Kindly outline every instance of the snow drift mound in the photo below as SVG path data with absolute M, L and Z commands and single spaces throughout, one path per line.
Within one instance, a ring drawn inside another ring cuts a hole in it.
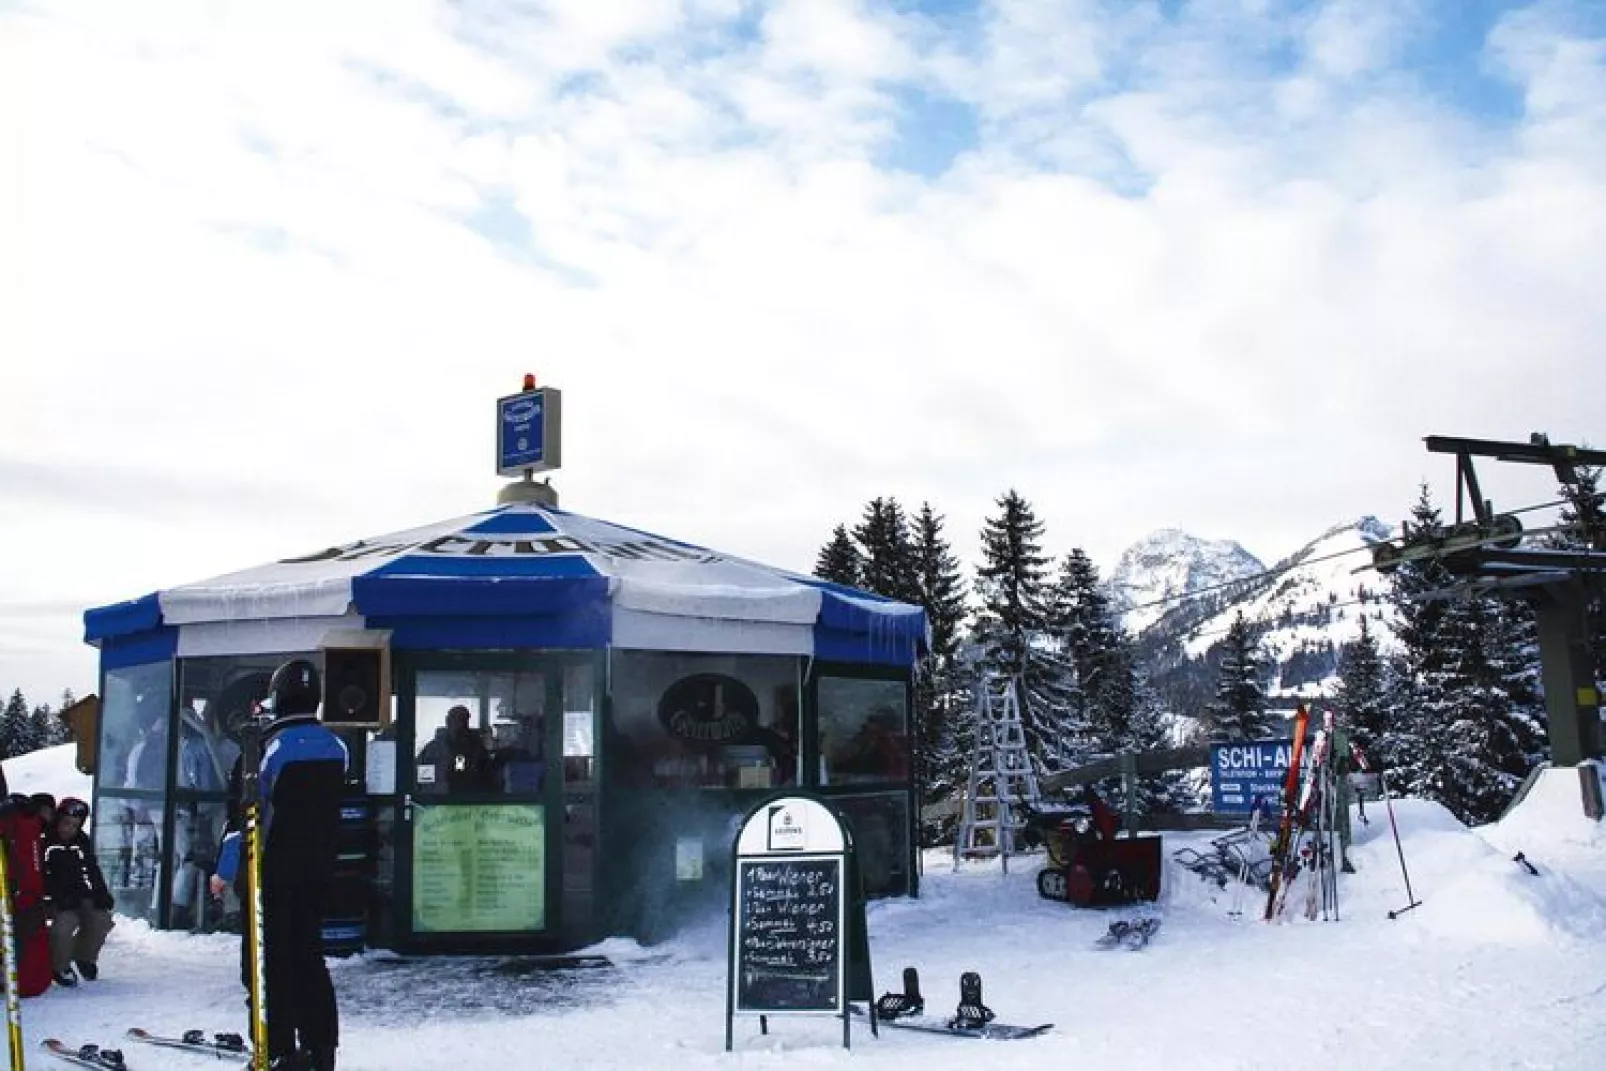
M 1606 868 L 1606 827 L 1584 815 L 1578 769 L 1571 767 L 1553 768 L 1542 771 L 1521 803 L 1498 822 L 1479 828 L 1477 832 L 1496 848 L 1509 853 L 1520 851 L 1539 860 L 1549 860 L 1553 865 L 1589 869 Z
M 1552 843 L 1574 843 L 1601 855 L 1599 829 L 1584 830 L 1571 821 L 1573 815 L 1591 827 L 1596 825 L 1582 815 L 1574 770 L 1557 771 L 1571 778 L 1571 798 L 1563 802 L 1559 788 L 1537 786 L 1506 830 L 1503 823 L 1477 831 L 1469 830 L 1439 804 L 1417 800 L 1396 800 L 1395 813 L 1413 894 L 1422 904 L 1394 923 L 1417 925 L 1436 935 L 1483 943 L 1541 946 L 1596 935 L 1606 926 L 1606 888 L 1595 869 L 1576 857 L 1549 854 Z M 1409 901 L 1385 809 L 1369 808 L 1370 826 L 1356 825 L 1352 857 L 1358 872 L 1343 888 L 1349 911 L 1381 915 L 1406 907 Z M 1534 836 L 1520 850 L 1504 838 L 1519 829 Z M 1512 857 L 1521 850 L 1541 868 L 1536 877 Z M 1584 842 L 1587 833 L 1597 847 L 1590 849 Z
M 49 793 L 59 800 L 65 796 L 76 796 L 87 801 L 91 800 L 92 778 L 79 772 L 75 766 L 76 744 L 68 743 L 30 753 L 3 761 L 3 769 L 10 792 L 30 794 L 41 792 Z

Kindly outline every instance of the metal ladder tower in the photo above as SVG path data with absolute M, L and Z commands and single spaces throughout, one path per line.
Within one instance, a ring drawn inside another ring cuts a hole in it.
M 1015 851 L 1016 833 L 1024 827 L 1024 819 L 1015 806 L 1021 803 L 1037 804 L 1040 796 L 1036 774 L 1026 744 L 1020 710 L 1017 678 L 998 679 L 990 675 L 984 677 L 977 692 L 975 745 L 955 843 L 954 869 L 958 868 L 962 858 L 999 855 L 1006 874 L 1009 855 Z

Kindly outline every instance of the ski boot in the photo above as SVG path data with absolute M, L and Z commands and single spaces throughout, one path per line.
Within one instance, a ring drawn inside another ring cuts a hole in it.
M 978 1030 L 984 1027 L 995 1018 L 994 1012 L 982 1003 L 982 985 L 979 973 L 966 971 L 960 978 L 960 1001 L 954 1017 L 948 1022 L 951 1029 Z
M 78 1051 L 77 1055 L 81 1060 L 116 1071 L 127 1071 L 127 1067 L 121 1050 L 102 1048 L 93 1044 L 84 1044 Z
M 880 1019 L 888 1021 L 920 1015 L 924 1012 L 924 1001 L 920 990 L 918 972 L 914 966 L 904 968 L 903 977 L 904 989 L 902 993 L 887 992 L 876 1001 L 876 1012 Z

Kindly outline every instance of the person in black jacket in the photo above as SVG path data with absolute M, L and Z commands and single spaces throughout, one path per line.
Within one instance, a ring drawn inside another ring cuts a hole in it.
M 448 710 L 445 724 L 420 752 L 417 759 L 420 778 L 419 792 L 440 794 L 481 793 L 495 791 L 496 785 L 491 756 L 481 736 L 471 728 L 471 713 L 465 705 L 455 705 Z
M 81 798 L 65 797 L 57 807 L 54 821 L 45 833 L 43 861 L 46 892 L 53 914 L 49 930 L 53 980 L 63 987 L 77 986 L 79 977 L 92 981 L 99 977 L 98 956 L 114 923 L 111 913 L 115 904 L 84 828 L 91 810 Z
M 349 761 L 346 745 L 316 719 L 322 691 L 316 667 L 303 659 L 286 663 L 274 673 L 265 705 L 274 715 L 262 738 L 259 784 L 262 803 L 262 891 L 268 1049 L 272 1071 L 333 1071 L 338 1040 L 338 1008 L 323 955 L 322 926 L 334 884 L 341 803 Z M 240 766 L 236 763 L 229 825 L 211 887 L 215 897 L 242 874 Z

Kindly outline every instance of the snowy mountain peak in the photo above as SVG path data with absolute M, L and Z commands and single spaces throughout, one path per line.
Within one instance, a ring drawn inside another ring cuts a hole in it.
M 1262 574 L 1214 600 L 1189 600 L 1193 605 L 1179 607 L 1155 628 L 1170 631 L 1188 655 L 1199 657 L 1224 635 L 1238 612 L 1257 629 L 1261 651 L 1274 669 L 1269 690 L 1272 695 L 1326 694 L 1330 690 L 1340 648 L 1358 636 L 1362 616 L 1369 618 L 1380 643 L 1389 645 L 1392 635 L 1392 616 L 1378 575 L 1363 568 L 1370 562 L 1370 546 L 1390 536 L 1392 530 L 1373 516 L 1333 526 Z
M 1129 631 L 1137 633 L 1158 619 L 1167 609 L 1166 605 L 1150 605 L 1159 600 L 1172 599 L 1264 571 L 1263 564 L 1234 540 L 1204 540 L 1174 528 L 1159 529 L 1126 549 L 1108 580 L 1112 605 Z

